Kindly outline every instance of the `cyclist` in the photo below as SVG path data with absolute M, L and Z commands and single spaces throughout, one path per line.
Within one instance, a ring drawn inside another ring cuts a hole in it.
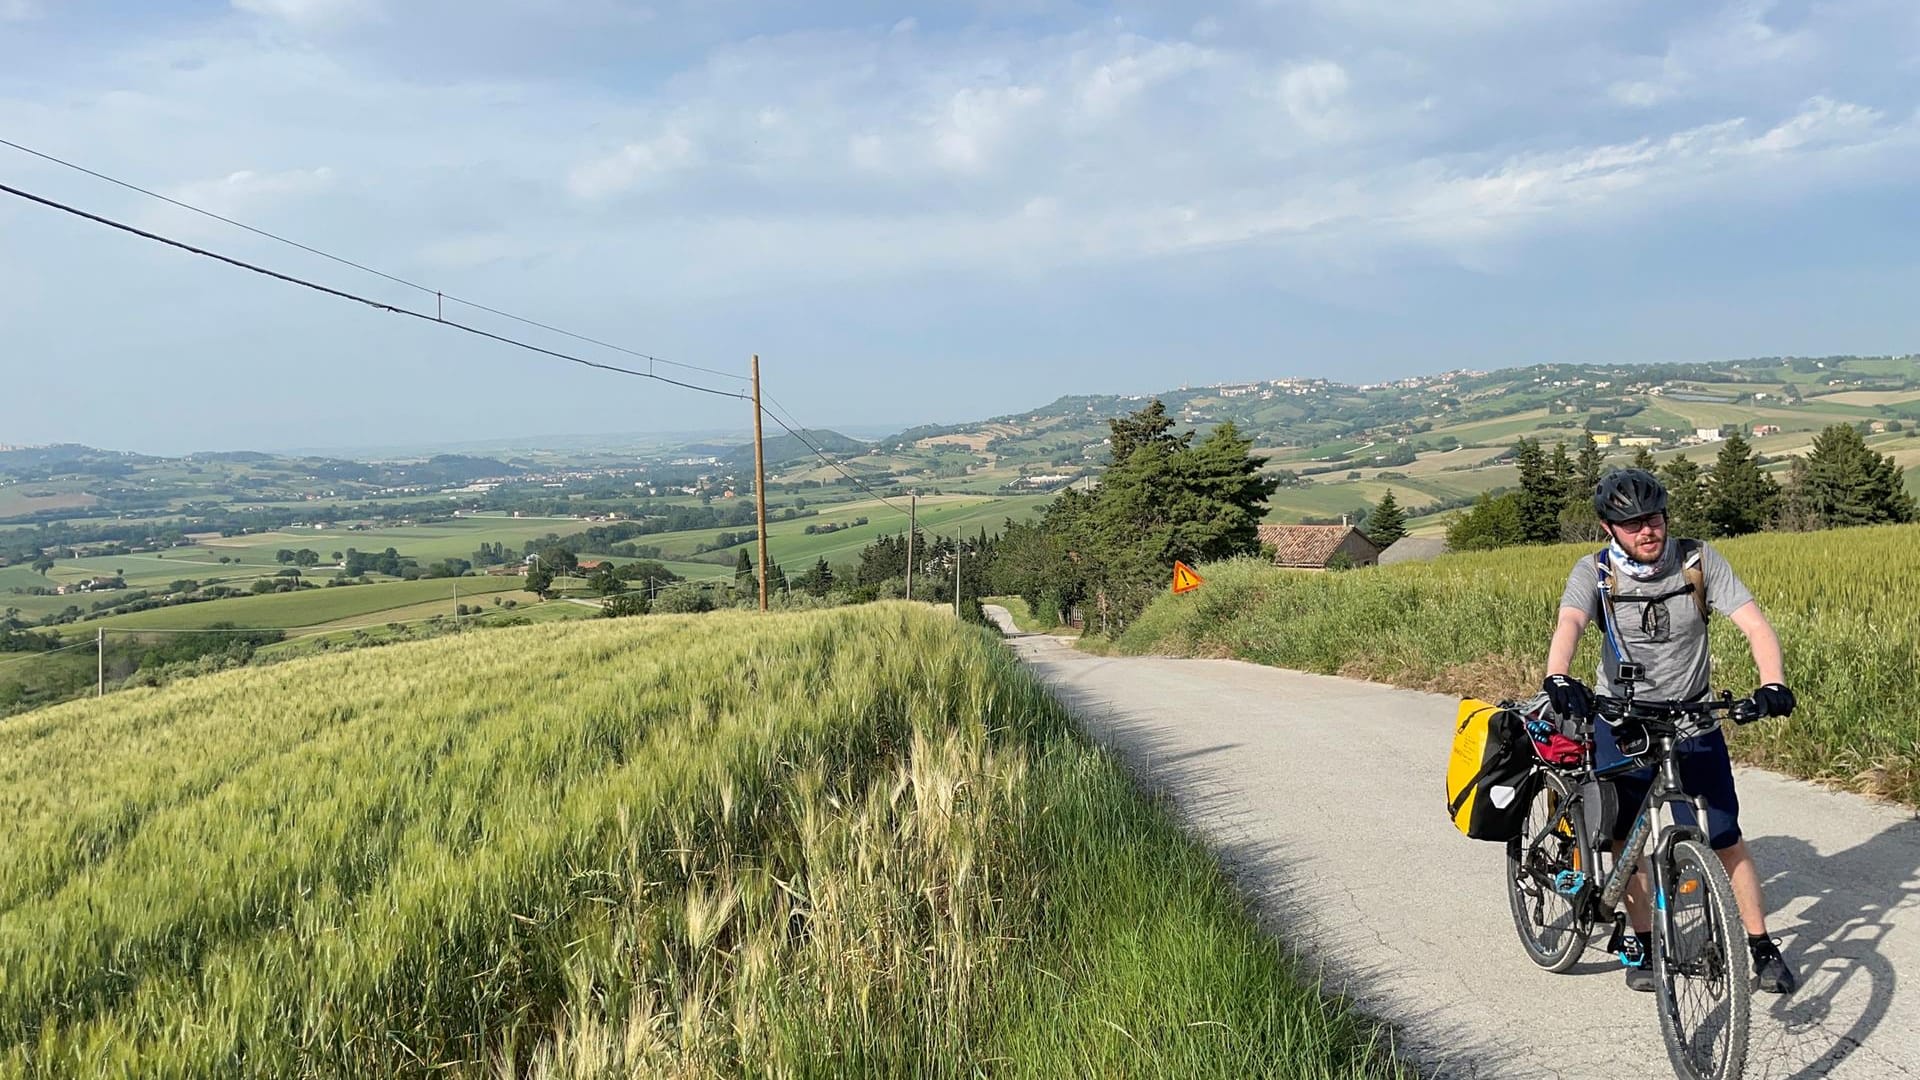
M 1711 609 L 1727 616 L 1746 636 L 1763 684 L 1752 697 L 1766 715 L 1789 716 L 1796 704 L 1785 683 L 1781 647 L 1771 624 L 1722 555 L 1704 543 L 1668 539 L 1666 489 L 1652 473 L 1630 468 L 1609 473 L 1597 485 L 1592 502 L 1612 542 L 1607 550 L 1579 560 L 1568 577 L 1548 655 L 1544 691 L 1560 716 L 1591 716 L 1593 693 L 1568 672 L 1578 641 L 1590 621 L 1602 620 L 1604 636 L 1598 684 L 1611 696 L 1625 696 L 1619 665 L 1625 661 L 1641 668 L 1632 693 L 1647 700 L 1697 701 L 1711 690 L 1706 608 L 1693 594 L 1702 586 Z M 1798 982 L 1767 931 L 1760 877 L 1740 832 L 1738 800 L 1724 736 L 1719 730 L 1682 742 L 1680 764 L 1684 789 L 1707 802 L 1707 836 L 1729 875 L 1747 935 L 1758 987 L 1772 993 L 1791 993 Z M 1633 935 L 1622 940 L 1620 956 L 1633 990 L 1653 991 L 1655 978 L 1649 967 L 1651 924 L 1645 874 L 1635 874 L 1625 898 Z M 1619 809 L 1611 831 L 1615 845 L 1624 841 L 1652 780 L 1651 768 L 1614 777 Z M 1596 768 L 1603 772 L 1625 761 L 1610 724 L 1596 723 Z

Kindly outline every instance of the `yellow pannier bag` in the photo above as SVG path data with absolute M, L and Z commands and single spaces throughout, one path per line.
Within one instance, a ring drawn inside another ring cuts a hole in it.
M 1446 777 L 1448 812 L 1456 828 L 1471 839 L 1505 842 L 1521 834 L 1531 794 L 1535 763 L 1523 722 L 1516 709 L 1467 698 L 1459 706 Z

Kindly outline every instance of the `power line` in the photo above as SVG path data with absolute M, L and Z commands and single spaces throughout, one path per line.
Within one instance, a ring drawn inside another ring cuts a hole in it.
M 733 379 L 743 378 L 737 374 L 666 359 L 568 330 L 480 303 L 454 296 L 407 279 L 219 214 L 59 157 L 0 137 L 0 144 L 30 155 L 274 241 L 444 300 L 648 361 Z
M 836 461 L 773 411 L 761 409 L 793 437 L 804 445 L 824 462 L 849 480 L 856 486 L 898 513 L 909 514 L 908 510 L 903 509 L 876 491 L 855 475 L 844 468 Z M 791 417 L 791 412 L 763 392 L 763 397 Z
M 0 191 L 99 224 L 274 279 L 383 311 L 457 329 L 474 335 L 587 367 L 659 381 L 684 388 L 738 400 L 750 400 L 750 395 L 717 389 L 656 374 L 599 362 L 533 344 L 466 324 L 419 312 L 280 272 L 145 230 L 1 183 Z
M 72 644 L 48 650 L 41 650 L 29 653 L 20 657 L 0 661 L 0 666 L 15 663 L 19 663 L 75 648 L 95 646 L 96 642 L 91 640 L 83 640 Z

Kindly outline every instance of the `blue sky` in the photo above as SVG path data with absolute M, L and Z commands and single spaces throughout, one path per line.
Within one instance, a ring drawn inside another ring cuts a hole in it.
M 1308 374 L 1353 380 L 1544 361 L 1681 360 L 1920 349 L 1915 183 L 1920 161 L 1920 9 L 1905 0 L 1697 4 L 1576 0 L 1286 0 L 1148 5 L 995 0 L 937 5 L 572 0 L 201 0 L 191 3 L 0 0 L 0 135 L 435 287 L 673 359 L 739 372 L 760 352 L 769 391 L 808 425 L 904 426 L 1013 412 L 1070 392 L 1147 392 L 1184 383 Z M 148 451 L 456 441 L 567 433 L 746 428 L 738 403 L 579 369 L 279 286 L 7 199 L 0 215 L 0 442 L 76 441 Z M 399 304 L 432 299 L 0 148 L 0 181 Z

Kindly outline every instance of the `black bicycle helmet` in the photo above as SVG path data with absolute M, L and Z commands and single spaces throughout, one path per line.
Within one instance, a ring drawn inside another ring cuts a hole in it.
M 1668 503 L 1668 494 L 1663 484 L 1650 472 L 1639 468 L 1611 471 L 1599 481 L 1594 492 L 1593 503 L 1596 512 L 1603 521 L 1616 524 L 1657 513 L 1665 513 Z

